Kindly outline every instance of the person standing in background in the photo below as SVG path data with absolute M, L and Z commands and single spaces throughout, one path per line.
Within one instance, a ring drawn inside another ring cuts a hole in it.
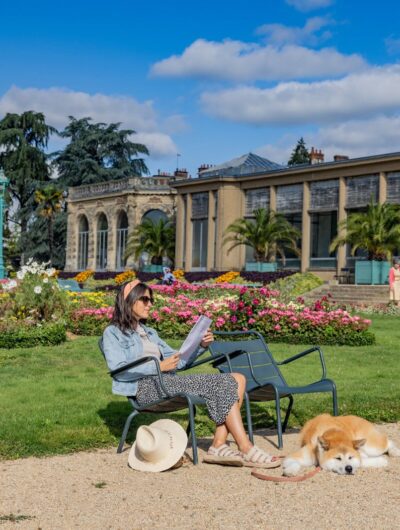
M 390 298 L 390 301 L 394 301 L 398 305 L 400 305 L 400 261 L 397 259 L 393 261 L 393 265 L 389 272 L 389 286 L 390 290 L 389 294 Z

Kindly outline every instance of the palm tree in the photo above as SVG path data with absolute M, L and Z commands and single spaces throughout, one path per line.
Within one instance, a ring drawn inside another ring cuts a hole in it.
M 132 255 L 137 259 L 144 251 L 150 255 L 152 264 L 162 264 L 163 257 L 167 257 L 173 262 L 175 254 L 175 226 L 170 220 L 160 219 L 156 222 L 146 218 L 133 232 L 129 237 L 125 253 L 125 259 Z
M 348 243 L 351 247 L 351 254 L 354 255 L 358 249 L 365 249 L 368 253 L 368 260 L 376 260 L 380 261 L 390 259 L 394 251 L 400 248 L 400 209 L 399 205 L 389 204 L 376 204 L 372 199 L 366 212 L 359 212 L 350 214 L 348 218 L 339 223 L 339 235 L 332 240 L 330 247 L 331 252 L 335 250 L 340 246 Z
M 52 185 L 49 185 L 42 189 L 35 191 L 35 201 L 39 204 L 38 208 L 39 214 L 47 220 L 50 261 L 52 263 L 53 259 L 54 239 L 54 216 L 62 209 L 62 193 L 59 189 Z
M 237 246 L 241 245 L 245 245 L 254 249 L 254 257 L 257 262 L 274 262 L 278 254 L 285 264 L 285 250 L 291 250 L 300 256 L 300 251 L 297 246 L 297 242 L 301 235 L 300 231 L 291 225 L 283 215 L 270 210 L 261 208 L 254 211 L 254 219 L 239 218 L 229 225 L 226 230 L 223 244 L 232 243 L 228 250 L 228 253 Z

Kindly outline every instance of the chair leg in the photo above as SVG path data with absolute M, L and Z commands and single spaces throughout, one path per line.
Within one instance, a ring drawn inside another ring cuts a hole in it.
M 336 386 L 333 382 L 332 394 L 333 402 L 333 414 L 334 416 L 338 416 L 339 413 L 338 410 L 337 393 Z
M 197 439 L 195 429 L 195 423 L 194 418 L 196 413 L 196 409 L 192 402 L 191 402 L 190 398 L 187 398 L 189 413 L 189 423 L 192 443 L 193 459 L 194 466 L 198 464 L 198 460 Z
M 278 446 L 280 450 L 283 447 L 282 428 L 281 414 L 280 405 L 280 397 L 276 389 L 274 389 L 275 391 L 276 414 L 277 420 L 278 441 Z
M 250 441 L 254 444 L 253 428 L 252 424 L 252 420 L 250 406 L 250 402 L 249 397 L 247 392 L 245 392 L 244 396 L 245 402 L 245 406 L 247 422 L 248 430 L 248 434 Z
M 117 449 L 117 453 L 121 453 L 128 433 L 132 420 L 138 413 L 139 412 L 135 410 L 128 416 L 126 420 L 121 438 Z
M 189 420 L 186 430 L 186 433 L 188 437 L 189 439 L 191 435 L 191 425 Z M 197 410 L 195 406 L 193 406 L 194 419 L 196 416 Z
M 287 427 L 288 421 L 292 408 L 294 399 L 292 395 L 289 395 L 289 404 L 287 410 L 282 427 L 282 431 L 285 432 Z

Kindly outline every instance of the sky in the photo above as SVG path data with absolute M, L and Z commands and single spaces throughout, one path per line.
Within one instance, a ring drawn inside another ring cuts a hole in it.
M 40 111 L 45 114 L 47 123 L 62 131 L 71 115 L 77 118 L 89 116 L 96 122 L 121 122 L 121 127 L 136 130 L 133 140 L 147 145 L 151 155 L 145 160 L 151 173 L 186 168 L 193 177 L 201 164 L 220 164 L 250 151 L 285 165 L 299 138 L 303 137 L 308 148 L 322 149 L 328 162 L 337 154 L 355 157 L 400 151 L 400 0 L 384 0 L 379 3 L 368 0 L 201 0 L 154 0 L 147 2 L 132 0 L 22 1 L 2 3 L 0 15 L 0 119 L 8 112 Z M 54 136 L 49 146 L 50 151 L 62 147 L 62 141 Z

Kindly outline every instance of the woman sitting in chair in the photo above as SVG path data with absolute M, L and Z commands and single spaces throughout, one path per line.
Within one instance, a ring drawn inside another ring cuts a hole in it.
M 180 358 L 180 353 L 175 351 L 162 340 L 154 329 L 147 327 L 144 323 L 148 317 L 153 301 L 153 293 L 151 288 L 135 279 L 121 288 L 116 298 L 112 324 L 105 329 L 103 336 L 103 350 L 110 370 L 114 370 L 143 356 L 153 356 L 159 359 L 160 370 L 163 374 L 163 383 L 168 392 L 173 393 L 185 392 L 203 398 L 206 402 L 209 415 L 216 425 L 213 441 L 204 460 L 209 463 L 266 467 L 278 467 L 280 463 L 279 459 L 270 455 L 251 443 L 244 429 L 240 412 L 247 380 L 240 374 L 197 374 L 177 376 L 176 370 L 192 363 L 198 355 L 202 353 L 214 339 L 210 329 L 206 332 L 199 348 L 187 362 Z M 121 373 L 113 381 L 113 393 L 135 397 L 141 407 L 149 403 L 165 397 L 158 380 L 155 362 L 150 361 Z M 238 445 L 238 451 L 229 447 L 226 443 L 229 432 Z

